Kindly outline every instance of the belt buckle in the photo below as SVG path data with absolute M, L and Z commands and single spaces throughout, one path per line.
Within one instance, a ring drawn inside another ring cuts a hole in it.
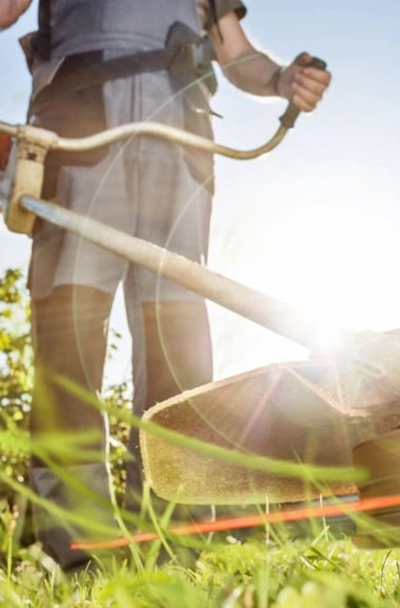
M 189 48 L 190 57 L 193 67 L 197 70 L 204 70 L 207 66 L 206 61 L 204 44 L 203 42 L 197 43 L 192 42 L 185 45 L 188 50 Z

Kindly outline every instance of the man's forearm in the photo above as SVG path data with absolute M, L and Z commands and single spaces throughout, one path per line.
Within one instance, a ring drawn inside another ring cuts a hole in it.
M 229 12 L 216 24 L 210 29 L 209 33 L 219 63 L 226 77 L 238 88 L 254 95 L 262 96 L 277 95 L 276 82 L 281 66 L 272 58 L 255 47 L 249 40 L 240 25 L 237 15 L 233 12 Z
M 0 28 L 2 29 L 6 28 L 10 26 L 17 21 L 20 16 L 25 12 L 32 2 L 32 0 L 0 0 Z
M 277 87 L 277 83 L 281 70 L 281 65 L 277 63 L 269 57 L 261 52 L 252 52 L 236 60 L 230 64 L 222 66 L 223 71 L 228 80 L 238 88 L 249 93 L 260 96 L 269 96 L 278 95 Z

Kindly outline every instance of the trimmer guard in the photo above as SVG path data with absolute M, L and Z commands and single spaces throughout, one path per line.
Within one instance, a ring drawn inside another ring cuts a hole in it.
M 396 426 L 399 416 L 390 413 L 390 407 L 384 414 L 368 415 L 348 410 L 343 400 L 351 391 L 345 386 L 346 378 L 339 381 L 335 367 L 325 363 L 302 362 L 287 364 L 276 364 L 251 371 L 188 391 L 155 406 L 146 412 L 143 419 L 196 439 L 245 454 L 254 454 L 277 460 L 294 463 L 298 462 L 327 467 L 353 467 L 352 448 L 361 442 Z M 147 431 L 141 430 L 141 446 L 145 476 L 154 492 L 162 498 L 188 504 L 242 504 L 301 501 L 331 494 L 345 495 L 358 493 L 355 485 L 344 481 L 326 482 L 306 480 L 252 469 L 200 454 L 159 438 Z M 362 401 L 362 393 L 371 391 L 366 381 L 363 386 L 358 382 L 357 394 Z M 383 396 L 377 395 L 380 404 Z

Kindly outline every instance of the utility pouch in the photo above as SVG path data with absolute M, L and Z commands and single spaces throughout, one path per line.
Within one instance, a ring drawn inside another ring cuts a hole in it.
M 26 60 L 27 66 L 30 72 L 32 72 L 32 67 L 36 56 L 36 52 L 34 40 L 35 40 L 38 32 L 31 32 L 21 37 L 18 41 L 22 50 Z
M 51 83 L 41 90 L 37 96 L 32 102 L 29 111 L 29 122 L 46 129 L 56 132 L 60 137 L 73 138 L 82 138 L 95 134 L 106 129 L 105 112 L 102 83 L 81 88 L 63 87 L 63 81 L 71 77 L 78 67 L 82 70 L 82 64 L 102 60 L 102 53 L 95 52 L 71 56 L 64 61 Z M 64 166 L 71 165 L 90 166 L 98 163 L 107 153 L 107 146 L 84 152 L 49 151 L 45 163 L 45 177 L 42 197 L 48 200 L 55 197 L 59 169 Z
M 166 41 L 166 49 L 176 49 L 169 65 L 169 69 L 172 75 L 184 86 L 195 80 L 201 81 L 202 85 L 206 87 L 210 96 L 215 95 L 217 88 L 217 81 L 214 70 L 212 66 L 212 61 L 216 59 L 214 51 L 209 38 L 200 36 L 184 23 L 178 21 L 173 24 L 168 33 Z

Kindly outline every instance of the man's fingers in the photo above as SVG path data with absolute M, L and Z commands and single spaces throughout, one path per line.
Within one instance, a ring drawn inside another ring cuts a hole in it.
M 322 94 L 317 94 L 305 88 L 295 84 L 293 86 L 294 93 L 292 97 L 292 102 L 303 111 L 308 112 L 314 110 L 317 105 L 322 98 Z
M 294 63 L 299 66 L 305 67 L 309 65 L 313 60 L 313 58 L 309 53 L 305 52 L 299 54 L 296 58 L 293 63 Z
M 302 68 L 302 74 L 307 77 L 316 82 L 323 84 L 325 87 L 328 86 L 331 80 L 331 74 L 328 70 L 323 70 L 313 67 Z
M 318 96 L 322 96 L 327 87 L 326 83 L 315 79 L 303 73 L 298 73 L 295 77 L 293 85 L 294 85 L 294 88 L 298 87 L 305 90 Z
M 316 106 L 316 102 L 312 103 L 299 94 L 295 93 L 292 98 L 292 103 L 302 111 L 305 112 L 310 112 L 314 110 Z

